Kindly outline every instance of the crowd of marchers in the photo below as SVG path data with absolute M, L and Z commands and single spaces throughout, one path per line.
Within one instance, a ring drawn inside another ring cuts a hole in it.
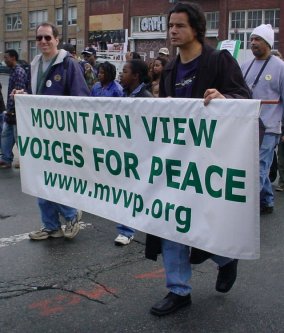
M 49 95 L 105 97 L 146 98 L 203 98 L 205 107 L 213 99 L 257 99 L 278 101 L 261 105 L 259 124 L 260 201 L 259 206 L 260 214 L 272 214 L 274 209 L 274 190 L 272 186 L 270 170 L 277 150 L 279 181 L 276 191 L 284 191 L 284 136 L 282 123 L 284 94 L 284 64 L 281 54 L 273 51 L 274 33 L 272 26 L 264 23 L 254 28 L 250 36 L 251 49 L 254 59 L 240 66 L 228 50 L 217 51 L 205 42 L 206 22 L 205 15 L 198 5 L 189 3 L 177 3 L 168 13 L 168 33 L 170 44 L 179 50 L 178 55 L 171 55 L 167 47 L 161 48 L 156 58 L 149 62 L 142 60 L 138 52 L 127 52 L 122 72 L 118 74 L 115 66 L 109 61 L 97 62 L 97 51 L 93 45 L 86 47 L 79 58 L 73 45 L 67 43 L 60 48 L 59 32 L 53 24 L 44 21 L 37 27 L 35 37 L 39 54 L 35 57 L 28 68 L 24 68 L 18 64 L 19 56 L 16 50 L 10 48 L 4 52 L 4 61 L 10 70 L 7 99 L 5 102 L 0 88 L 0 170 L 21 166 L 14 163 L 13 149 L 17 141 L 17 119 L 14 98 L 15 94 L 25 93 L 37 95 Z M 221 256 L 151 235 L 146 235 L 146 258 L 156 260 L 158 254 L 162 254 L 165 271 L 168 294 L 149 310 L 154 315 L 161 316 L 169 314 L 191 304 L 192 288 L 190 282 L 192 273 L 191 264 L 200 264 L 209 258 L 215 262 L 218 270 L 215 288 L 217 292 L 226 293 L 231 290 L 237 277 L 238 259 Z M 37 241 L 62 237 L 73 239 L 79 232 L 82 212 L 74 208 L 38 197 L 38 203 L 41 219 L 41 229 L 29 233 L 30 239 Z M 128 246 L 134 238 L 135 230 L 120 223 L 117 227 L 117 236 L 114 241 L 116 245 Z

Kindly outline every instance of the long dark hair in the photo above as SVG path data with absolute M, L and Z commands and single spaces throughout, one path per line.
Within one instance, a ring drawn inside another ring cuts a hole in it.
M 196 37 L 198 41 L 202 44 L 204 44 L 205 35 L 206 31 L 206 19 L 204 14 L 202 10 L 198 5 L 194 3 L 188 4 L 181 3 L 177 3 L 170 11 L 168 15 L 168 25 L 169 23 L 171 14 L 174 13 L 186 13 L 188 17 L 188 22 L 192 29 L 193 28 L 196 32 L 197 36 Z
M 156 60 L 160 61 L 163 67 L 164 68 L 168 62 L 168 60 L 163 57 L 157 57 L 156 59 L 155 57 L 154 64 Z M 157 74 L 153 72 L 152 76 L 152 80 L 155 80 L 159 78 L 161 74 L 157 75 Z
M 116 76 L 116 67 L 114 65 L 107 61 L 103 62 L 105 63 L 100 63 L 98 67 L 98 71 L 101 67 L 104 72 L 105 79 L 107 82 L 111 82 L 115 80 Z

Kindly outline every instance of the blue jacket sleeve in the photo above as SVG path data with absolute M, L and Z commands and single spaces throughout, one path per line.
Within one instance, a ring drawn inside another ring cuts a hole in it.
M 90 96 L 90 91 L 86 83 L 79 63 L 74 59 L 70 57 L 68 61 L 67 73 L 66 78 L 69 94 L 71 96 Z

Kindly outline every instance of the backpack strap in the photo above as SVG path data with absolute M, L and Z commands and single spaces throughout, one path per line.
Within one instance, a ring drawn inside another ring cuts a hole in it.
M 264 63 L 261 68 L 253 84 L 252 85 L 251 89 L 255 88 L 255 87 L 257 84 L 261 75 L 265 68 L 271 57 L 271 55 L 269 55 L 269 56 Z M 246 79 L 247 75 L 249 72 L 255 60 L 254 58 L 247 70 L 244 76 L 244 79 Z
M 62 83 L 64 88 L 64 92 L 63 94 L 64 96 L 68 96 L 69 95 L 68 91 L 69 93 L 69 87 L 67 81 L 67 73 L 69 65 L 70 59 L 71 57 L 67 55 L 63 60 L 63 78 Z

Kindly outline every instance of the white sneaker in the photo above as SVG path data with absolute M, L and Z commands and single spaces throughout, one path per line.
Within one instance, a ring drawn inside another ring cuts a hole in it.
M 64 229 L 64 234 L 65 238 L 71 239 L 75 237 L 79 232 L 80 228 L 80 226 L 78 222 L 81 220 L 82 216 L 82 212 L 81 210 L 77 210 L 77 214 L 75 218 L 71 221 L 67 221 L 66 224 L 65 231 Z
M 115 245 L 126 245 L 130 244 L 130 243 L 134 238 L 134 236 L 132 236 L 128 237 L 121 234 L 119 234 L 114 241 L 115 243 Z

